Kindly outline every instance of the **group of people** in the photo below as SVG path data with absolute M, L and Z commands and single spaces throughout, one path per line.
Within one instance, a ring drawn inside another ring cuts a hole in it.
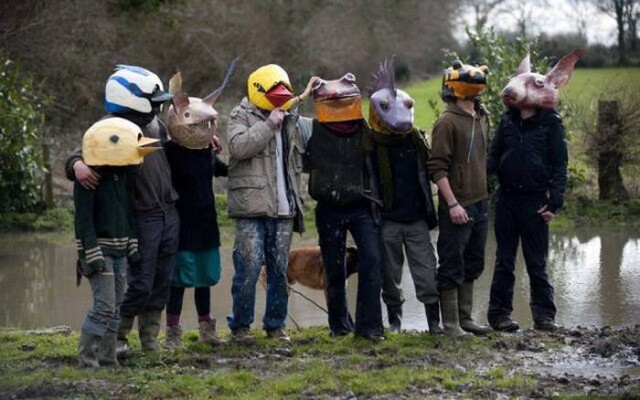
M 425 132 L 414 125 L 414 100 L 395 85 L 392 60 L 385 60 L 371 77 L 369 119 L 363 117 L 360 90 L 352 73 L 331 81 L 312 76 L 302 94 L 295 95 L 286 71 L 276 64 L 264 65 L 248 75 L 246 96 L 230 113 L 227 133 L 228 165 L 217 157 L 221 145 L 214 133 L 218 116 L 212 106 L 233 73 L 228 70 L 222 86 L 202 101 L 187 96 L 173 80 L 167 93 L 157 75 L 141 67 L 118 66 L 105 87 L 106 116 L 84 134 L 83 147 L 66 160 L 67 177 L 75 181 L 76 237 L 79 255 L 78 274 L 89 278 L 95 303 L 83 322 L 78 351 L 80 367 L 117 365 L 117 355 L 129 351 L 127 338 L 137 317 L 142 351 L 158 351 L 161 314 L 166 307 L 166 342 L 170 348 L 181 346 L 180 314 L 185 287 L 194 287 L 200 341 L 221 344 L 210 310 L 210 289 L 220 278 L 220 244 L 212 176 L 228 176 L 228 215 L 235 220 L 231 314 L 226 318 L 234 342 L 252 344 L 256 286 L 262 267 L 266 267 L 266 306 L 262 326 L 269 338 L 289 342 L 285 326 L 288 307 L 287 263 L 293 232 L 304 232 L 301 173 L 309 173 L 309 195 L 316 201 L 315 218 L 325 272 L 329 330 L 333 338 L 353 334 L 376 343 L 384 340 L 382 301 L 386 306 L 390 331 L 401 331 L 403 296 L 401 284 L 405 253 L 418 298 L 423 303 L 430 333 L 457 336 L 520 329 L 511 318 L 516 249 L 521 239 L 531 283 L 531 306 L 535 329 L 555 330 L 553 292 L 547 274 L 548 223 L 561 206 L 566 183 L 567 151 L 562 123 L 553 103 L 535 101 L 537 91 L 557 88 L 565 83 L 580 54 L 565 57 L 547 76 L 529 73 L 527 59 L 502 94 L 507 107 L 489 149 L 489 119 L 479 99 L 486 86 L 488 69 L 456 62 L 443 73 L 442 98 L 448 106 L 435 123 L 430 145 Z M 474 282 L 484 270 L 484 251 L 488 227 L 487 173 L 498 173 L 499 187 L 495 221 L 498 250 L 488 315 L 489 327 L 478 324 L 472 318 Z M 347 308 L 345 255 L 348 232 L 357 246 L 359 266 L 355 320 Z M 297 114 L 299 104 L 312 97 L 317 115 L 312 119 Z M 437 256 L 429 232 L 439 225 Z M 172 100 L 164 122 L 159 117 L 162 103 Z M 431 181 L 438 187 L 437 211 L 432 194 Z M 566 79 L 549 79 L 557 69 Z M 164 151 L 148 145 L 161 141 Z

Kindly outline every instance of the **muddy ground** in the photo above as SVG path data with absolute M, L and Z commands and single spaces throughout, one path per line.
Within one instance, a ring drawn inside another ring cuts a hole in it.
M 348 338 L 341 345 L 353 346 L 352 350 L 332 352 L 330 339 L 322 337 L 324 333 L 293 333 L 292 343 L 286 346 L 258 343 L 250 348 L 231 344 L 205 352 L 198 348 L 183 351 L 179 354 L 164 352 L 151 358 L 138 353 L 123 361 L 123 366 L 110 378 L 104 375 L 93 378 L 83 375 L 76 377 L 55 372 L 75 365 L 75 356 L 40 357 L 38 363 L 0 363 L 0 374 L 44 375 L 46 377 L 17 383 L 4 383 L 0 388 L 0 399 L 52 398 L 125 398 L 204 397 L 196 393 L 154 391 L 152 382 L 145 386 L 135 375 L 137 370 L 156 373 L 162 381 L 162 374 L 223 374 L 235 371 L 251 371 L 263 381 L 286 378 L 318 359 L 330 365 L 329 370 L 338 371 L 345 367 L 359 371 L 381 371 L 391 367 L 412 371 L 430 368 L 433 380 L 404 384 L 400 390 L 376 392 L 353 389 L 347 383 L 326 391 L 311 383 L 305 388 L 289 395 L 265 395 L 264 398 L 338 399 L 491 398 L 607 397 L 640 399 L 640 325 L 622 328 L 570 328 L 551 333 L 526 330 L 511 334 L 492 334 L 483 338 L 453 340 L 448 338 L 428 339 L 430 348 L 405 355 L 402 350 L 424 337 L 425 333 L 409 332 L 388 336 L 388 341 L 375 345 Z M 505 378 L 513 377 L 514 384 L 498 384 L 489 376 L 498 367 L 507 372 Z M 28 353 L 43 345 L 34 340 L 15 340 L 21 351 Z M 437 375 L 440 370 L 454 372 L 462 377 L 454 385 Z M 213 388 L 205 397 L 232 397 L 227 392 Z M 520 376 L 530 380 L 531 384 L 519 384 Z M 354 351 L 359 359 L 354 362 Z M 55 335 L 64 335 L 69 333 L 59 332 Z M 54 377 L 46 378 L 48 372 Z

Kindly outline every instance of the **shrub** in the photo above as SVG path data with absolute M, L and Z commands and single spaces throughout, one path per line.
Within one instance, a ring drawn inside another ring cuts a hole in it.
M 4 55 L 0 53 L 0 163 L 3 167 L 0 171 L 0 212 L 15 211 L 21 212 L 34 210 L 41 204 L 41 187 L 45 170 L 41 151 L 39 134 L 44 126 L 44 105 L 48 102 L 46 97 L 35 85 L 32 79 L 21 75 L 19 69 Z

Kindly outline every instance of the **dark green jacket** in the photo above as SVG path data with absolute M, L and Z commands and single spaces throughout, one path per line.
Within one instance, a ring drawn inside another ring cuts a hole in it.
M 104 256 L 121 257 L 127 256 L 130 262 L 135 262 L 139 260 L 138 244 L 134 232 L 130 202 L 129 168 L 105 167 L 97 170 L 101 177 L 100 185 L 94 190 L 88 190 L 76 182 L 74 186 L 75 228 L 76 243 L 80 261 L 85 263 L 94 271 L 98 271 L 105 267 Z

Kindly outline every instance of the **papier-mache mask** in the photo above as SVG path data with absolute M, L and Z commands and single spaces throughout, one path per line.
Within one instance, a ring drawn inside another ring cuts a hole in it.
M 188 96 L 182 89 L 182 78 L 179 72 L 172 77 L 169 84 L 169 90 L 173 95 L 172 103 L 167 115 L 167 122 L 169 133 L 173 141 L 183 147 L 191 149 L 198 149 L 207 148 L 211 143 L 217 127 L 218 112 L 212 107 L 227 85 L 236 68 L 238 61 L 237 57 L 226 68 L 222 84 L 215 90 L 203 99 Z
M 125 166 L 142 164 L 144 156 L 160 149 L 159 140 L 150 138 L 144 137 L 139 126 L 123 118 L 115 117 L 101 120 L 92 125 L 84 134 L 82 144 L 82 153 L 85 164 L 92 166 Z
M 360 91 L 356 84 L 356 77 L 351 73 L 347 73 L 341 78 L 334 80 L 327 80 L 319 79 L 313 88 L 313 96 L 316 112 L 316 116 L 319 122 L 340 122 L 356 120 L 363 118 L 361 106 L 361 96 Z
M 455 60 L 450 68 L 445 69 L 443 76 L 442 93 L 443 98 L 457 98 L 465 100 L 469 100 L 481 94 L 485 90 L 487 82 L 487 75 L 490 69 L 486 66 L 476 66 L 465 64 L 459 60 Z
M 553 109 L 557 106 L 558 100 L 558 88 L 564 86 L 569 83 L 575 64 L 584 53 L 585 49 L 577 49 L 566 55 L 545 75 L 531 72 L 530 61 L 530 56 L 528 55 L 522 60 L 516 72 L 515 76 L 511 78 L 507 84 L 503 89 L 501 94 L 503 103 L 508 107 L 523 109 L 532 109 L 536 108 Z
M 290 101 L 293 97 L 293 89 L 290 83 L 288 75 L 284 69 L 276 64 L 271 64 L 260 67 L 250 74 L 248 80 L 248 95 L 249 101 L 259 108 L 264 110 L 271 111 L 277 108 L 289 109 L 291 104 Z
M 414 100 L 405 92 L 396 88 L 394 74 L 393 59 L 387 59 L 380 63 L 377 73 L 372 74 L 372 81 L 371 86 L 368 90 L 370 100 L 369 113 L 369 124 L 372 129 L 378 133 L 395 134 L 403 134 L 411 132 L 414 122 Z

